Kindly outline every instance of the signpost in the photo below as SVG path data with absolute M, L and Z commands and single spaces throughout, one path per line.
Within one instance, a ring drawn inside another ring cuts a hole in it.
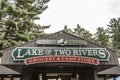
M 92 63 L 97 64 L 98 64 L 98 61 L 108 61 L 110 56 L 109 51 L 104 48 L 69 48 L 57 47 L 59 48 L 53 47 L 18 47 L 12 52 L 12 56 L 15 62 L 16 61 L 24 61 L 26 65 L 27 64 L 29 63 L 30 64 L 36 63 L 40 62 L 38 63 L 49 62 L 77 62 L 81 63 L 79 62 L 94 64 Z

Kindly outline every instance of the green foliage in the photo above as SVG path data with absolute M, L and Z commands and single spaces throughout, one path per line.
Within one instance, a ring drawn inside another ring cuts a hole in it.
M 106 30 L 103 29 L 105 28 L 99 27 L 98 26 L 97 31 L 95 34 L 94 38 L 97 43 L 104 46 L 109 47 L 109 43 L 108 45 L 109 41 L 109 35 L 108 35 Z
M 67 25 L 65 25 L 63 30 L 66 32 L 73 34 L 74 33 L 71 28 L 70 30 Z
M 91 33 L 83 28 L 78 24 L 77 23 L 77 28 L 72 29 L 74 30 L 68 28 L 67 26 L 64 26 L 64 31 L 72 34 L 78 36 L 87 40 L 93 40 L 92 35 Z
M 120 18 L 118 18 L 116 19 L 114 18 L 110 20 L 109 24 L 108 26 L 107 24 L 108 28 L 107 30 L 110 35 L 111 42 L 112 44 L 112 48 L 117 51 L 117 52 L 120 57 Z
M 95 35 L 93 35 L 88 31 L 83 28 L 78 24 L 77 23 L 77 27 L 73 29 L 70 29 L 66 26 L 64 27 L 64 31 L 72 34 L 80 37 L 92 42 L 94 42 L 101 45 L 106 47 L 110 46 L 109 36 L 106 30 L 105 30 L 101 27 L 97 28 L 97 33 L 96 31 Z
M 106 26 L 109 28 L 105 29 L 101 27 L 98 27 L 97 30 L 97 32 L 93 35 L 88 31 L 83 28 L 78 24 L 77 23 L 77 28 L 71 29 L 70 29 L 66 26 L 64 27 L 64 31 L 70 33 L 74 35 L 76 35 L 87 40 L 94 42 L 103 46 L 108 47 L 114 49 L 117 53 L 120 58 L 120 18 L 114 18 L 110 20 L 109 25 Z
M 19 44 L 23 42 L 26 42 L 39 37 L 45 35 L 44 30 L 47 28 L 49 28 L 49 26 L 43 26 L 35 24 L 34 20 L 38 20 L 40 19 L 39 15 L 45 10 L 47 9 L 47 7 L 46 3 L 50 1 L 48 0 L 9 0 L 11 1 L 7 0 L 1 0 L 0 5 L 0 50 L 1 50 L 8 47 L 13 46 L 17 44 Z
M 117 53 L 120 58 L 120 18 L 116 19 L 114 18 L 110 20 L 109 25 L 107 25 L 108 27 L 109 28 L 105 29 L 101 27 L 99 27 L 97 28 L 97 32 L 93 35 L 88 31 L 83 28 L 78 24 L 77 23 L 77 28 L 71 29 L 70 29 L 66 26 L 64 27 L 64 31 L 65 31 L 74 35 L 76 35 L 90 41 L 94 42 L 103 46 L 108 47 L 114 49 Z
M 87 30 L 86 30 L 83 28 L 78 24 L 77 23 L 77 28 L 74 29 L 74 33 L 79 36 L 87 40 L 92 40 L 92 34 Z
M 108 31 L 111 36 L 112 41 L 113 43 L 113 47 L 116 49 L 120 49 L 120 18 L 116 19 L 115 18 L 111 19 L 112 20 L 108 23 L 110 23 L 108 26 Z

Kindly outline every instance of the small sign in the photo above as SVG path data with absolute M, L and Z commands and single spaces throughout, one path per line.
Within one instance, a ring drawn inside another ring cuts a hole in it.
M 36 43 L 38 45 L 87 45 L 87 42 L 83 40 L 68 40 L 61 39 L 57 40 L 37 40 Z
M 71 62 L 82 63 L 86 63 L 90 64 L 97 65 L 99 64 L 99 60 L 92 58 L 83 57 L 71 56 L 45 56 L 43 57 L 37 57 L 29 58 L 25 59 L 24 63 L 27 65 L 38 63 L 42 63 L 51 62 Z
M 12 56 L 15 62 L 16 61 L 25 61 L 25 63 L 27 63 L 31 64 L 31 60 L 33 63 L 35 59 L 35 63 L 42 62 L 58 62 L 62 61 L 63 62 L 80 62 L 83 60 L 79 60 L 84 58 L 87 59 L 85 58 L 92 59 L 102 61 L 108 61 L 110 56 L 109 51 L 104 48 L 68 48 L 58 47 L 60 48 L 54 47 L 40 47 L 42 48 L 38 47 L 18 47 L 12 52 Z M 69 59 L 66 61 L 65 57 L 66 57 Z M 58 57 L 60 60 L 60 61 L 58 61 Z M 86 63 L 88 62 L 84 61 L 82 62 L 86 62 Z M 73 60 L 76 59 L 77 58 L 77 60 Z M 72 60 L 70 60 L 71 58 Z M 91 62 L 90 60 L 89 62 Z M 45 60 L 47 61 L 44 61 Z

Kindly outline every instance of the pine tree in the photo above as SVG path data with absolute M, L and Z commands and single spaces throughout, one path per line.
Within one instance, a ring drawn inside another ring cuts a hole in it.
M 87 40 L 91 40 L 89 41 L 93 40 L 92 35 L 91 33 L 83 28 L 78 24 L 77 23 L 77 28 L 71 29 L 67 28 L 69 27 L 65 25 L 64 27 L 64 31 L 72 34 L 85 39 Z
M 68 33 L 73 34 L 73 33 L 72 29 L 69 29 L 67 25 L 65 25 L 63 31 L 67 32 Z
M 92 34 L 87 30 L 86 30 L 83 28 L 78 24 L 77 23 L 77 28 L 74 29 L 74 34 L 80 37 L 90 41 L 94 39 L 92 39 Z
M 109 42 L 109 35 L 108 35 L 106 30 L 104 28 L 100 27 L 99 28 L 98 26 L 97 31 L 95 34 L 94 38 L 97 43 L 103 46 L 107 47 Z
M 115 49 L 120 57 L 120 18 L 116 19 L 114 18 L 110 20 L 109 25 L 106 26 L 108 26 L 108 30 L 107 28 L 109 35 L 110 33 L 111 38 L 110 36 L 112 43 L 113 49 Z
M 47 7 L 46 3 L 50 2 L 48 1 L 50 0 L 1 0 L 0 3 L 0 48 L 1 50 L 8 47 L 18 44 L 23 43 L 21 42 L 26 42 L 30 40 L 34 39 L 42 35 L 44 35 L 44 29 L 49 28 L 49 26 L 42 26 L 34 23 L 36 22 L 33 21 L 41 19 L 40 18 L 39 16 L 45 9 L 46 11 Z

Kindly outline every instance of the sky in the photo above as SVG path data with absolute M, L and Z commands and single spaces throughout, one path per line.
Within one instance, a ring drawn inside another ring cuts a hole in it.
M 70 28 L 72 29 L 76 28 L 77 23 L 78 24 L 83 28 L 84 28 L 94 34 L 96 31 L 97 27 L 102 27 L 107 28 L 106 24 L 107 26 L 109 23 L 110 19 L 114 18 L 118 18 L 120 15 L 120 0 L 50 0 L 50 2 L 46 5 L 48 5 L 48 9 L 41 14 L 40 17 L 41 18 L 40 21 L 35 21 L 38 23 L 42 25 L 50 25 L 52 26 L 48 29 L 44 31 L 47 33 L 53 33 L 61 30 L 64 29 L 64 26 L 67 25 L 69 29 Z

